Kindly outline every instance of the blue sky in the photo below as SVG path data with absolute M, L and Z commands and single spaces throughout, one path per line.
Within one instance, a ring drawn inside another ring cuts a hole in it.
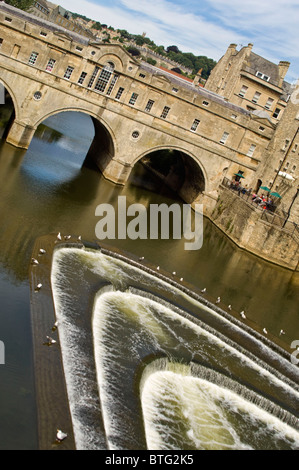
M 158 45 L 166 47 L 170 45 L 176 45 L 184 52 L 192 52 L 196 55 L 205 55 L 217 61 L 225 52 L 230 43 L 237 43 L 239 48 L 250 43 L 254 44 L 253 51 L 276 63 L 283 59 L 292 62 L 286 79 L 293 84 L 299 77 L 299 0 L 249 0 L 242 2 L 238 0 L 88 0 L 59 0 L 59 4 L 70 11 L 82 14 L 90 18 L 112 26 L 116 28 L 124 29 L 133 34 L 142 34 L 143 32 Z

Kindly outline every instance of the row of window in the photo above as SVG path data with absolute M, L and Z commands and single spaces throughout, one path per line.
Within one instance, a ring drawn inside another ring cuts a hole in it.
M 48 61 L 48 62 L 45 69 L 46 71 L 51 73 L 53 70 L 57 61 L 51 58 Z M 32 52 L 29 59 L 28 64 L 33 66 L 36 62 L 39 54 L 36 52 Z M 65 72 L 64 77 L 64 78 L 69 79 L 70 79 L 72 74 L 74 70 L 74 67 L 68 66 Z
M 255 144 L 251 144 L 249 149 L 246 155 L 246 156 L 251 157 L 252 157 L 256 149 L 256 145 Z M 228 132 L 224 132 L 222 137 L 220 141 L 221 144 L 225 144 L 229 136 L 229 134 Z
M 288 148 L 290 144 L 290 140 L 288 139 L 286 139 L 283 147 L 282 148 L 283 151 L 286 151 Z M 295 143 L 292 149 L 293 154 L 294 153 L 297 152 L 298 148 L 298 144 L 296 143 Z
M 94 84 L 94 90 L 101 92 L 103 92 L 107 89 L 106 95 L 111 95 L 112 92 L 119 77 L 117 74 L 114 74 L 114 65 L 112 62 L 108 62 L 102 69 L 99 75 L 100 68 L 99 66 L 95 66 L 94 70 L 89 80 L 87 87 L 92 88 Z M 129 105 L 134 106 L 135 105 L 139 96 L 137 92 L 133 92 L 129 100 Z M 45 71 L 52 72 L 56 62 L 54 59 L 49 59 Z M 166 119 L 170 111 L 170 106 L 166 106 L 165 105 L 159 118 Z M 70 79 L 75 67 L 68 66 L 63 78 Z M 155 101 L 151 99 L 149 99 L 145 107 L 145 112 L 151 112 Z M 190 130 L 195 133 L 200 123 L 200 119 L 194 119 L 190 129 Z M 28 63 L 31 65 L 35 64 L 39 53 L 33 52 L 31 55 Z M 124 91 L 124 87 L 119 87 L 116 93 L 115 97 L 116 101 L 120 99 Z M 77 83 L 82 85 L 87 77 L 87 72 L 82 72 Z M 225 131 L 220 141 L 221 144 L 225 144 L 230 134 Z M 251 157 L 254 152 L 256 147 L 255 145 L 251 145 L 247 155 Z M 202 103 L 208 107 L 209 103 L 207 100 Z
M 49 15 L 47 14 L 49 14 L 49 10 L 48 10 L 38 2 L 37 3 L 36 1 L 34 6 L 38 9 L 45 14 Z
M 255 104 L 257 104 L 261 96 L 261 93 L 257 91 L 256 91 L 251 101 Z M 240 90 L 239 95 L 240 97 L 244 98 L 248 90 L 248 87 L 244 85 L 243 85 Z M 274 102 L 274 99 L 269 97 L 264 107 L 268 110 L 270 110 Z M 273 113 L 273 117 L 277 119 L 279 115 L 281 110 L 278 108 L 277 107 Z
M 297 167 L 295 166 L 297 165 L 292 165 L 292 167 L 290 166 L 290 162 L 286 162 L 283 168 L 281 168 L 282 163 L 283 165 L 283 160 L 280 160 L 279 164 L 279 168 L 280 167 L 282 171 L 286 172 L 288 171 L 290 173 L 294 173 Z

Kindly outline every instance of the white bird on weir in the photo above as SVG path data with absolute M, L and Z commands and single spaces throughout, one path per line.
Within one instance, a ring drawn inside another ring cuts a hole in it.
M 158 265 L 156 269 L 159 270 L 160 268 Z
M 57 236 L 58 241 L 59 240 L 62 240 L 61 233 L 59 232 Z
M 232 311 L 230 310 L 232 309 L 231 305 L 228 305 L 228 310 Z
M 46 252 L 47 251 L 41 248 L 39 251 L 39 254 L 45 254 Z
M 240 315 L 243 319 L 246 319 L 246 316 L 244 311 L 242 311 L 241 310 Z
M 38 259 L 37 261 L 34 257 L 33 259 L 32 257 L 31 264 L 36 265 L 38 265 L 39 264 Z
M 267 335 L 268 333 L 266 328 L 263 328 L 263 332 Z
M 205 293 L 206 292 L 206 288 L 205 288 L 201 290 L 201 293 Z
M 57 343 L 55 342 L 57 341 L 52 338 L 48 336 L 46 337 L 48 342 L 47 344 L 51 345 Z
M 67 438 L 67 434 L 58 429 L 57 428 L 57 432 L 56 437 L 59 442 L 60 442 Z
M 52 331 L 56 331 L 56 330 L 58 326 L 58 321 L 56 321 L 53 326 L 52 329 Z
M 221 300 L 219 296 L 216 301 L 216 304 L 220 303 Z
M 41 289 L 42 285 L 40 282 L 36 287 L 36 289 L 34 290 L 39 291 Z

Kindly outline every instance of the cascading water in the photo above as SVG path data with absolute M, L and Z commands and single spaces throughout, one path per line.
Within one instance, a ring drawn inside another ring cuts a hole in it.
M 297 368 L 286 358 L 253 336 L 251 345 L 258 351 L 246 349 L 250 332 L 187 294 L 166 279 L 156 276 L 135 264 L 96 250 L 62 248 L 55 251 L 52 269 L 52 285 L 55 308 L 59 326 L 59 336 L 77 449 L 223 449 L 299 449 L 298 403 L 299 397 Z M 280 364 L 280 370 L 274 369 L 273 364 Z

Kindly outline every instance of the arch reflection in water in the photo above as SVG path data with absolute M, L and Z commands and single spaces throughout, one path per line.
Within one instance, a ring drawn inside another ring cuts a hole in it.
M 247 333 L 226 319 L 219 323 L 219 315 L 211 309 L 190 298 L 174 286 L 139 268 L 101 252 L 70 248 L 55 251 L 52 273 L 52 284 L 69 399 L 77 448 L 142 449 L 149 448 L 172 449 L 223 448 L 249 448 L 278 449 L 299 448 L 298 405 L 299 394 L 297 384 L 259 358 L 245 348 Z M 187 364 L 175 372 L 175 381 L 169 370 L 161 369 L 161 357 L 172 357 L 172 362 Z M 283 357 L 279 357 L 280 369 L 289 371 L 296 376 L 296 369 Z M 223 335 L 227 323 L 235 336 L 235 341 Z M 262 345 L 260 350 L 276 358 L 277 353 Z M 215 384 L 215 371 L 221 375 Z M 214 440 L 207 438 L 213 429 Z M 207 437 L 199 439 L 199 434 Z

